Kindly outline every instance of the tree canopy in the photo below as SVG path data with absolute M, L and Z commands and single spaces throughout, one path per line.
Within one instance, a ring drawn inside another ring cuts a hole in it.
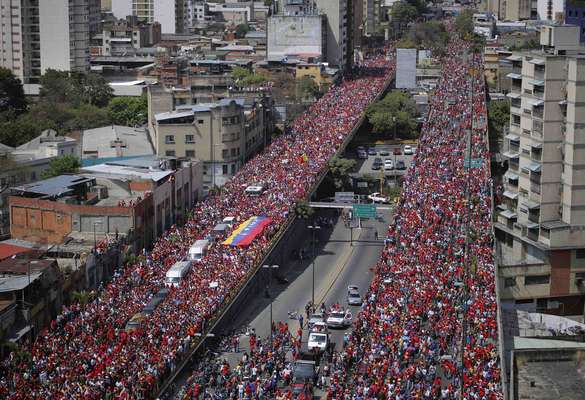
M 418 125 L 415 118 L 419 115 L 415 102 L 409 94 L 399 91 L 394 91 L 389 93 L 381 100 L 370 105 L 366 111 L 368 119 L 372 126 L 372 132 L 379 135 L 393 135 L 396 130 L 399 137 L 408 138 L 415 136 Z
M 27 103 L 25 99 L 23 87 L 20 81 L 12 72 L 12 71 L 6 68 L 0 67 L 0 113 L 9 112 L 13 112 L 15 116 L 26 111 L 27 107 Z
M 45 179 L 52 177 L 61 175 L 67 173 L 75 173 L 79 169 L 81 165 L 79 159 L 72 155 L 66 155 L 62 156 L 59 156 L 52 159 L 49 162 L 48 168 L 42 172 L 41 177 Z
M 456 18 L 454 24 L 455 29 L 461 37 L 465 37 L 469 35 L 473 34 L 474 30 L 473 17 L 473 11 L 468 9 L 464 9 Z
M 348 159 L 339 157 L 332 157 L 328 163 L 328 167 L 331 173 L 335 187 L 338 189 L 341 189 L 347 185 L 349 181 L 349 174 L 351 170 L 355 167 L 356 161 L 352 159 Z
M 503 101 L 493 101 L 489 102 L 488 107 L 488 126 L 491 132 L 498 134 L 502 132 L 505 126 L 509 125 L 510 117 L 510 105 L 508 100 Z
M 406 1 L 399 1 L 394 3 L 391 9 L 391 16 L 393 21 L 397 21 L 402 25 L 406 25 L 411 22 L 415 21 L 419 15 L 418 9 L 413 5 Z
M 320 92 L 318 84 L 312 79 L 308 76 L 303 76 L 298 82 L 298 86 L 301 96 L 306 97 L 317 97 Z
M 236 26 L 235 33 L 236 38 L 243 38 L 246 34 L 246 33 L 250 31 L 250 29 L 248 25 L 246 24 L 240 24 Z
M 133 126 L 145 124 L 148 118 L 148 105 L 146 96 L 142 95 L 141 97 L 116 97 L 109 101 L 108 108 L 108 116 L 112 123 L 120 125 Z

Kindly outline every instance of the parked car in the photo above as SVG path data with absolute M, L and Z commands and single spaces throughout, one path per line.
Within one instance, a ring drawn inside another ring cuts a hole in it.
M 370 147 L 367 152 L 369 156 L 370 155 L 377 155 L 377 152 L 375 148 L 374 147 Z
M 386 149 L 382 150 L 379 153 L 380 156 L 386 156 L 390 155 L 390 152 Z
M 368 199 L 375 203 L 388 203 L 388 199 L 377 192 L 374 192 L 368 196 Z
M 400 147 L 396 147 L 395 149 L 394 147 L 393 154 L 396 155 L 400 155 L 402 154 L 401 151 Z
M 384 161 L 384 170 L 392 170 L 394 169 L 394 165 L 392 160 L 387 159 L 387 160 Z
M 359 293 L 359 287 L 355 285 L 348 285 L 348 294 L 353 291 L 358 291 Z
M 374 170 L 378 170 L 382 168 L 383 164 L 382 158 L 376 157 L 372 165 L 372 169 Z
M 413 150 L 412 146 L 408 145 L 405 145 L 404 148 L 404 154 L 407 155 L 411 155 L 413 154 Z
M 399 170 L 405 170 L 406 168 L 405 162 L 402 160 L 398 160 L 396 164 L 396 169 Z
M 358 291 L 350 291 L 347 297 L 347 301 L 348 305 L 358 306 L 362 305 L 362 299 Z
M 350 326 L 352 321 L 352 316 L 351 312 L 343 310 L 332 310 L 329 314 L 327 321 L 327 326 L 330 328 L 344 328 Z
M 357 157 L 360 159 L 367 159 L 368 157 L 368 155 L 366 151 L 364 150 L 358 150 L 357 153 Z

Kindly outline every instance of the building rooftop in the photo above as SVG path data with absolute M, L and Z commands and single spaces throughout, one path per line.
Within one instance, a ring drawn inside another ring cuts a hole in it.
M 153 157 L 142 157 L 136 158 L 84 167 L 79 171 L 89 176 L 100 177 L 125 181 L 140 180 L 150 180 L 157 182 L 173 174 L 173 170 L 165 169 L 161 163 L 164 162 Z
M 146 129 L 115 125 L 109 125 L 103 127 L 83 131 L 81 143 L 82 143 L 82 158 L 99 158 L 138 156 L 153 155 L 155 152 Z
M 161 121 L 171 119 L 187 117 L 193 116 L 195 113 L 202 112 L 209 112 L 212 108 L 229 106 L 232 102 L 243 107 L 245 106 L 245 99 L 241 98 L 226 98 L 214 103 L 201 103 L 194 105 L 179 106 L 176 110 L 157 114 L 155 116 L 156 121 Z
M 33 282 L 41 277 L 43 273 L 31 273 L 30 276 L 26 275 L 22 276 L 18 275 L 0 275 L 0 293 L 11 292 L 21 290 L 25 288 L 29 285 L 29 282 Z
M 16 150 L 36 150 L 45 145 L 45 146 L 57 143 L 71 142 L 75 142 L 75 139 L 65 136 L 61 136 L 57 135 L 57 132 L 51 129 L 49 129 L 44 131 L 38 136 L 30 141 L 21 145 L 16 148 Z
M 61 175 L 55 177 L 32 183 L 19 186 L 12 188 L 17 194 L 25 194 L 39 195 L 42 197 L 60 197 L 71 193 L 74 191 L 74 187 L 94 180 L 90 178 L 79 175 Z

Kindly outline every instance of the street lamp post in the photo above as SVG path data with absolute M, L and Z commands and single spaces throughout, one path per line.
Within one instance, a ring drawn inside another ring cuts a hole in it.
M 314 225 L 310 225 L 306 227 L 312 231 L 312 304 L 315 305 L 315 234 L 316 230 L 322 229 L 321 228 L 321 227 L 315 224 Z
M 271 293 L 272 269 L 278 269 L 280 265 L 264 265 L 261 267 L 269 270 L 268 292 L 268 296 L 270 299 L 270 346 L 272 352 L 273 350 L 273 332 L 272 328 L 273 324 L 273 299 Z
M 101 225 L 102 223 L 101 219 L 100 221 L 94 221 L 93 223 L 93 227 L 94 245 L 94 253 L 97 252 L 97 244 L 96 229 L 96 225 Z

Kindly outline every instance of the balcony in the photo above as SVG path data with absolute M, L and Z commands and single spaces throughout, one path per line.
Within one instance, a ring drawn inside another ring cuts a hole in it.
M 226 133 L 222 134 L 222 141 L 223 143 L 236 141 L 240 140 L 240 136 L 239 133 L 234 132 L 232 133 Z

